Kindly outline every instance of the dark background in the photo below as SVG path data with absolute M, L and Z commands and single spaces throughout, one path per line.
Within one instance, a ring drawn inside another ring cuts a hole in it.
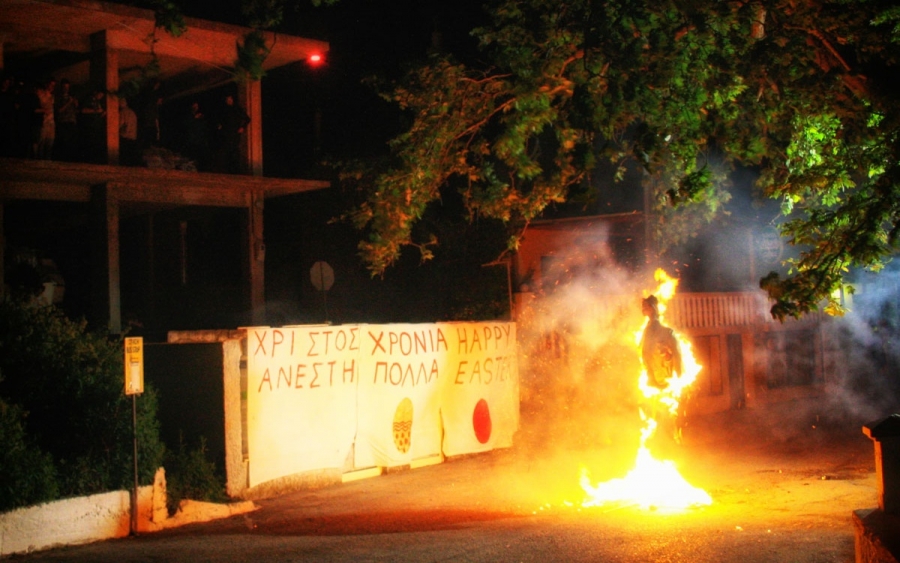
M 330 180 L 332 188 L 266 200 L 265 218 L 267 322 L 273 325 L 321 322 L 427 322 L 441 320 L 508 318 L 507 274 L 504 266 L 487 266 L 503 253 L 508 235 L 504 226 L 493 220 L 467 220 L 456 192 L 448 188 L 416 228 L 418 241 L 437 233 L 440 243 L 432 249 L 435 259 L 422 263 L 416 248 L 405 249 L 398 263 L 374 278 L 358 256 L 357 246 L 363 234 L 339 218 L 364 198 L 362 191 L 339 180 L 338 165 L 349 160 L 374 158 L 388 154 L 388 141 L 403 130 L 409 118 L 383 99 L 366 79 L 378 76 L 385 89 L 435 49 L 452 53 L 458 60 L 476 65 L 482 62 L 471 30 L 489 21 L 479 1 L 341 0 L 332 6 L 314 7 L 304 1 L 286 9 L 284 22 L 277 31 L 330 42 L 326 62 L 316 67 L 301 62 L 271 71 L 262 79 L 265 176 Z M 152 267 L 137 253 L 122 252 L 123 322 L 146 336 L 176 329 L 230 328 L 250 324 L 240 253 L 242 220 L 240 211 L 198 208 L 159 211 L 149 220 L 142 216 L 122 217 L 122 247 L 146 248 L 150 238 L 158 249 Z M 37 255 L 52 259 L 66 283 L 65 310 L 75 318 L 89 313 L 90 258 L 84 245 L 88 213 L 84 206 L 60 204 L 48 214 L 48 205 L 18 201 L 8 206 L 5 225 L 11 247 L 32 248 Z M 684 291 L 743 291 L 750 276 L 734 280 L 731 272 L 746 272 L 746 264 L 732 263 L 744 255 L 745 241 L 728 242 L 720 230 L 697 238 L 670 261 Z M 605 193 L 590 206 L 556 206 L 546 212 L 547 217 L 640 211 L 644 208 L 638 171 L 633 170 L 630 181 L 614 185 L 611 168 L 595 180 Z M 161 110 L 163 140 L 177 150 L 190 102 L 196 99 L 209 114 L 235 86 L 231 84 L 195 96 L 166 100 Z M 185 15 L 245 26 L 238 0 L 185 2 Z M 328 262 L 335 271 L 335 284 L 326 294 L 316 290 L 310 279 L 310 267 L 319 260 Z M 744 220 L 737 207 L 758 219 L 761 211 L 747 199 L 736 199 L 730 221 Z M 179 259 L 179 229 L 186 225 L 186 259 Z M 716 256 L 713 246 L 728 249 Z
M 493 222 L 468 223 L 451 192 L 433 209 L 422 225 L 437 231 L 442 243 L 434 249 L 435 259 L 422 264 L 417 249 L 406 249 L 399 263 L 373 279 L 356 252 L 361 233 L 346 222 L 331 221 L 359 202 L 363 194 L 342 185 L 332 167 L 348 160 L 379 157 L 388 153 L 387 142 L 403 129 L 405 118 L 394 106 L 379 97 L 373 85 L 364 80 L 377 77 L 383 85 L 401 77 L 408 68 L 426 60 L 429 50 L 437 46 L 467 61 L 476 56 L 475 42 L 468 31 L 484 22 L 479 2 L 342 0 L 333 6 L 313 7 L 304 4 L 285 12 L 285 22 L 279 29 L 291 34 L 329 41 L 330 49 L 324 64 L 314 67 L 300 63 L 273 71 L 263 78 L 265 175 L 325 179 L 332 181 L 332 189 L 269 200 L 266 209 L 267 264 L 266 277 L 269 322 L 274 325 L 296 322 L 418 322 L 466 318 L 497 318 L 508 314 L 506 268 L 481 266 L 498 258 L 505 240 L 501 226 Z M 311 285 L 309 270 L 317 260 L 325 260 L 335 271 L 335 285 L 325 295 Z

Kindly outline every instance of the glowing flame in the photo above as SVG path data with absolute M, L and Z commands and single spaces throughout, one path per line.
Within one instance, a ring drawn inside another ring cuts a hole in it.
M 673 461 L 657 459 L 651 452 L 647 443 L 657 430 L 658 421 L 641 408 L 641 416 L 644 422 L 634 468 L 624 477 L 593 485 L 586 469 L 582 471 L 581 485 L 588 497 L 582 504 L 587 507 L 616 503 L 638 506 L 643 509 L 680 510 L 695 506 L 712 504 L 712 499 L 706 492 L 689 484 L 680 474 Z M 647 369 L 643 367 L 638 383 L 640 391 L 650 404 L 657 406 L 654 411 L 664 408 L 672 416 L 677 416 L 680 398 L 685 389 L 694 382 L 702 367 L 695 360 L 689 342 L 680 335 L 675 334 L 682 361 L 682 373 L 669 379 L 666 387 L 662 389 L 650 384 Z M 678 279 L 669 278 L 662 269 L 656 271 L 655 276 L 658 287 L 653 294 L 657 296 L 660 321 L 664 322 L 665 304 L 674 296 Z M 636 334 L 635 342 L 639 345 L 644 328 Z

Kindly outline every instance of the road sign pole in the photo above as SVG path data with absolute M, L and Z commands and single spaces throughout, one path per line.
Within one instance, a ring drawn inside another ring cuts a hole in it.
M 132 400 L 133 459 L 133 468 L 134 476 L 133 489 L 131 495 L 131 510 L 130 527 L 131 535 L 136 535 L 138 531 L 138 498 L 139 482 L 138 459 L 137 416 L 137 396 L 143 392 L 144 383 L 143 341 L 142 337 L 129 337 L 124 339 L 124 356 L 125 394 L 131 396 Z
M 325 280 L 325 275 L 324 268 L 320 268 L 320 281 L 323 288 L 321 292 L 323 297 L 324 319 L 326 324 L 330 321 L 328 319 L 327 296 L 327 291 L 328 290 L 324 289 L 326 285 Z
M 324 311 L 325 323 L 329 323 L 328 317 L 327 298 L 327 292 L 332 286 L 334 282 L 334 271 L 328 263 L 323 261 L 316 261 L 310 269 L 310 280 L 313 286 L 322 293 Z
M 138 450 L 137 427 L 137 408 L 136 406 L 137 394 L 132 394 L 132 411 L 133 433 L 133 464 L 134 476 L 131 507 L 131 534 L 136 535 L 138 531 L 138 524 L 137 520 L 138 512 L 138 490 L 139 486 L 138 471 Z

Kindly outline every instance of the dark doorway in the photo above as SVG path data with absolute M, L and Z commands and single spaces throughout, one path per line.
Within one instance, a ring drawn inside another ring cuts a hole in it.
M 744 372 L 743 367 L 743 357 L 742 338 L 740 334 L 729 334 L 727 337 L 727 352 L 730 395 L 730 405 L 732 409 L 743 409 L 745 405 Z

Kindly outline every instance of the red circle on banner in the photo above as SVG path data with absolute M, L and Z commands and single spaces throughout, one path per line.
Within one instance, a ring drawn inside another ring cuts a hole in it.
M 480 399 L 476 405 L 473 414 L 473 426 L 476 438 L 480 443 L 484 444 L 488 442 L 491 436 L 492 428 L 492 423 L 488 404 L 485 399 Z

